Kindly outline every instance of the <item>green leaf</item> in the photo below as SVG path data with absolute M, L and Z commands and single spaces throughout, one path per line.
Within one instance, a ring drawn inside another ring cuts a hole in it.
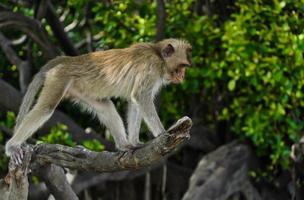
M 228 87 L 229 91 L 233 91 L 234 90 L 236 85 L 236 81 L 233 79 L 228 82 Z

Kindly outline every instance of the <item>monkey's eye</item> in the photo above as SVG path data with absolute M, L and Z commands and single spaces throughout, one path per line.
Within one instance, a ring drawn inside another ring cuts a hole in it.
M 190 66 L 187 64 L 180 64 L 179 67 L 181 68 L 185 68 Z

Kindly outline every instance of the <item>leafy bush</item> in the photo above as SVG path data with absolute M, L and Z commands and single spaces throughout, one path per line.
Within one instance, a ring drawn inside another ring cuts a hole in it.
M 195 67 L 189 71 L 189 78 L 181 88 L 164 95 L 170 97 L 166 104 L 177 99 L 178 93 L 190 95 L 197 93 L 202 95 L 201 100 L 209 105 L 216 104 L 215 99 L 219 99 L 219 108 L 214 107 L 206 113 L 204 120 L 208 122 L 224 120 L 230 121 L 231 131 L 237 134 L 242 138 L 250 139 L 256 147 L 257 154 L 261 156 L 269 155 L 270 160 L 269 169 L 273 169 L 278 166 L 287 167 L 289 162 L 290 145 L 298 140 L 303 130 L 302 116 L 304 103 L 303 99 L 304 73 L 303 63 L 304 37 L 303 2 L 287 1 L 265 1 L 253 0 L 249 1 L 239 0 L 237 4 L 239 11 L 235 13 L 221 26 L 215 25 L 214 20 L 199 16 L 192 16 L 186 13 L 185 16 L 176 17 L 177 21 L 171 20 L 173 24 L 187 24 L 182 36 L 188 38 L 194 46 L 194 55 Z M 176 15 L 183 15 L 184 12 L 177 11 Z M 188 104 L 181 100 L 182 105 Z
M 278 164 L 284 167 L 288 167 L 289 161 L 290 145 L 298 140 L 300 135 L 303 130 L 302 116 L 304 103 L 303 99 L 304 79 L 303 57 L 304 45 L 304 36 L 303 32 L 304 28 L 303 13 L 303 3 L 292 1 L 249 1 L 239 0 L 237 5 L 240 9 L 238 13 L 233 14 L 232 19 L 225 23 L 222 39 L 222 50 L 225 52 L 223 60 L 216 70 L 221 71 L 222 76 L 217 81 L 221 81 L 225 80 L 230 94 L 229 105 L 223 109 L 221 117 L 233 122 L 232 127 L 233 132 L 237 133 L 243 138 L 249 138 L 257 148 L 258 155 L 265 155 L 270 154 L 271 162 L 270 168 Z
M 54 144 L 63 144 L 69 146 L 75 146 L 75 144 L 72 139 L 70 135 L 67 131 L 67 126 L 63 124 L 58 124 L 55 126 L 51 128 L 50 133 L 44 136 L 40 137 L 40 140 L 43 142 Z
M 4 126 L 11 129 L 13 128 L 15 123 L 16 117 L 14 113 L 15 112 L 8 111 L 6 114 L 6 116 L 3 121 L 0 121 L 0 125 Z
M 288 167 L 289 161 L 290 145 L 299 139 L 303 129 L 304 96 L 303 92 L 304 80 L 303 55 L 304 49 L 304 1 L 284 0 L 237 0 L 235 11 L 225 22 L 220 23 L 216 17 L 198 16 L 193 10 L 194 4 L 192 0 L 173 0 L 166 4 L 167 17 L 165 33 L 166 37 L 185 38 L 193 44 L 193 67 L 188 70 L 185 83 L 178 86 L 170 86 L 161 93 L 161 118 L 167 125 L 189 111 L 193 104 L 192 99 L 196 99 L 195 106 L 199 107 L 204 106 L 203 112 L 197 116 L 201 122 L 212 124 L 222 121 L 229 121 L 230 130 L 242 139 L 250 140 L 256 148 L 257 155 L 269 157 L 268 169 L 272 170 L 281 167 Z M 94 47 L 99 48 L 125 47 L 135 42 L 142 41 L 153 41 L 156 33 L 156 5 L 154 0 L 151 4 L 139 3 L 135 1 L 128 0 L 123 2 L 92 4 L 93 14 L 93 33 L 102 35 L 102 40 Z M 64 126 L 60 125 L 51 131 L 51 134 L 42 138 L 46 142 L 74 145 Z M 85 1 L 70 0 L 67 5 L 77 10 L 83 8 Z M 96 150 L 102 150 L 102 145 L 95 141 L 83 143 L 86 147 Z M 69 34 L 73 41 L 78 41 L 83 37 L 81 32 L 74 31 Z M 75 17 L 83 18 L 82 14 L 68 17 L 65 23 L 71 23 Z M 23 12 L 30 16 L 31 12 L 23 9 Z M 9 119 L 6 126 L 12 126 Z
M 97 151 L 103 151 L 105 149 L 104 145 L 101 144 L 98 140 L 94 139 L 92 140 L 86 140 L 82 143 L 84 147 L 90 150 Z

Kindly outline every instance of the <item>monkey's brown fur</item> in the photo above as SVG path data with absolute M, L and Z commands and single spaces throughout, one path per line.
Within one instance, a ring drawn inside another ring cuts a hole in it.
M 114 138 L 116 145 L 119 149 L 126 149 L 139 142 L 138 135 L 141 120 L 142 116 L 155 137 L 164 131 L 153 104 L 153 98 L 162 85 L 172 82 L 179 83 L 184 79 L 185 67 L 190 65 L 191 61 L 191 45 L 184 40 L 172 39 L 168 39 L 155 43 L 139 43 L 123 49 L 113 49 L 105 51 L 100 51 L 75 57 L 58 57 L 46 64 L 36 76 L 30 85 L 19 112 L 15 129 L 15 133 L 11 140 L 9 140 L 6 146 L 6 153 L 11 156 L 18 163 L 20 163 L 23 155 L 19 145 L 29 137 L 50 117 L 62 98 L 69 98 L 85 106 L 92 111 L 96 110 L 97 117 L 108 127 Z M 113 104 L 109 99 L 111 97 L 122 97 L 130 102 L 128 122 L 129 140 L 128 142 L 122 121 L 117 112 Z M 35 96 L 42 84 L 44 84 L 36 104 L 31 108 L 33 104 Z

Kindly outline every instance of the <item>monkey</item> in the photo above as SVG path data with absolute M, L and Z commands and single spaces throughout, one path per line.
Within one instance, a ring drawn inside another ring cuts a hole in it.
M 192 47 L 187 40 L 170 38 L 154 43 L 137 43 L 126 48 L 103 50 L 72 57 L 70 56 L 59 56 L 48 62 L 33 78 L 24 97 L 17 116 L 13 137 L 6 144 L 6 155 L 10 157 L 17 165 L 22 163 L 23 155 L 21 144 L 27 140 L 41 126 L 50 118 L 55 109 L 62 99 L 69 99 L 77 104 L 81 105 L 95 115 L 99 120 L 110 132 L 114 140 L 116 148 L 119 150 L 126 151 L 141 144 L 139 137 L 139 133 L 142 120 L 144 121 L 154 137 L 166 132 L 162 124 L 155 108 L 154 101 L 155 96 L 163 86 L 172 83 L 176 85 L 184 81 L 186 68 L 192 64 L 191 55 Z M 125 129 L 124 124 L 111 99 L 112 98 L 122 98 L 128 101 L 127 122 L 127 134 Z

